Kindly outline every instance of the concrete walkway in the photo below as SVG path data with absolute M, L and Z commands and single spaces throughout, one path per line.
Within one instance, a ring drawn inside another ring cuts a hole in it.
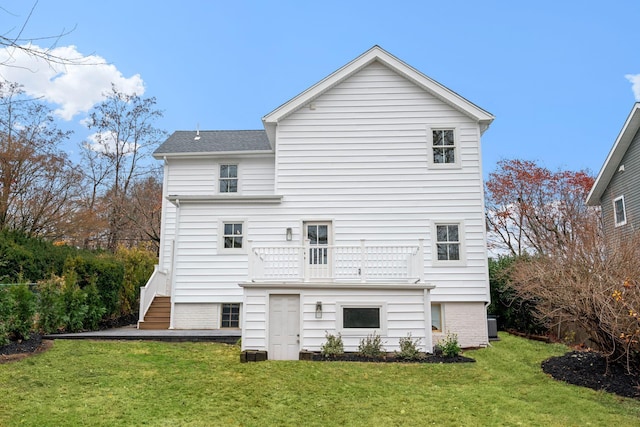
M 241 331 L 233 329 L 226 330 L 141 330 L 136 328 L 134 324 L 126 327 L 110 329 L 99 331 L 57 334 L 52 334 L 44 336 L 45 339 L 81 339 L 104 340 L 144 340 L 167 341 L 198 341 L 219 342 L 231 344 L 235 344 L 241 336 Z

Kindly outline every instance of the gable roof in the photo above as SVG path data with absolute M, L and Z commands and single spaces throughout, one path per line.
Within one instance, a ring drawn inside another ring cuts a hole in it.
M 481 126 L 481 132 L 487 129 L 495 117 L 491 114 L 400 60 L 383 49 L 376 45 L 349 63 L 263 117 L 262 120 L 270 141 L 275 141 L 275 129 L 278 122 L 325 92 L 348 78 L 373 62 L 377 61 L 390 68 L 449 105 L 477 121 Z
M 272 152 L 265 130 L 218 130 L 216 131 L 176 131 L 162 144 L 154 151 L 153 156 L 157 158 L 174 155 L 211 154 L 242 152 Z
M 605 161 L 590 192 L 587 197 L 586 204 L 592 206 L 599 205 L 602 195 L 606 189 L 617 170 L 634 137 L 640 128 L 640 102 L 634 103 L 634 105 L 624 125 Z

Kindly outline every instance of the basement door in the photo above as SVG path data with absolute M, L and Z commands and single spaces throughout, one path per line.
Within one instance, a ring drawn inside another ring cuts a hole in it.
M 300 321 L 299 316 L 300 303 L 300 299 L 299 295 L 270 295 L 269 300 L 269 340 L 268 359 L 273 360 L 299 360 Z

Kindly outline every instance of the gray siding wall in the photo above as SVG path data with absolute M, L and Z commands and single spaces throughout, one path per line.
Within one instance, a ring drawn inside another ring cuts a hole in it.
M 617 169 L 624 164 L 624 171 L 615 173 L 601 199 L 602 213 L 605 230 L 605 235 L 617 239 L 622 239 L 629 236 L 634 232 L 640 230 L 640 131 L 634 137 L 634 138 Z M 620 196 L 624 196 L 627 224 L 616 228 L 615 223 L 613 201 Z

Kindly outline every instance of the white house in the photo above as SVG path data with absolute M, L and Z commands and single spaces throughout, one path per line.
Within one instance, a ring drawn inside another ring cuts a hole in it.
M 297 359 L 301 350 L 319 351 L 327 333 L 342 335 L 346 351 L 356 351 L 361 339 L 374 332 L 381 335 L 387 352 L 398 349 L 398 340 L 410 334 L 428 351 L 449 331 L 457 334 L 463 348 L 488 344 L 486 313 L 489 291 L 481 161 L 481 136 L 493 120 L 492 115 L 376 46 L 262 118 L 265 130 L 243 131 L 177 131 L 155 151 L 154 157 L 164 162 L 164 197 L 159 265 L 141 295 L 141 326 L 186 329 L 242 328 L 242 349 L 267 351 L 268 359 Z M 154 323 L 149 308 L 154 300 L 168 302 L 166 323 Z

